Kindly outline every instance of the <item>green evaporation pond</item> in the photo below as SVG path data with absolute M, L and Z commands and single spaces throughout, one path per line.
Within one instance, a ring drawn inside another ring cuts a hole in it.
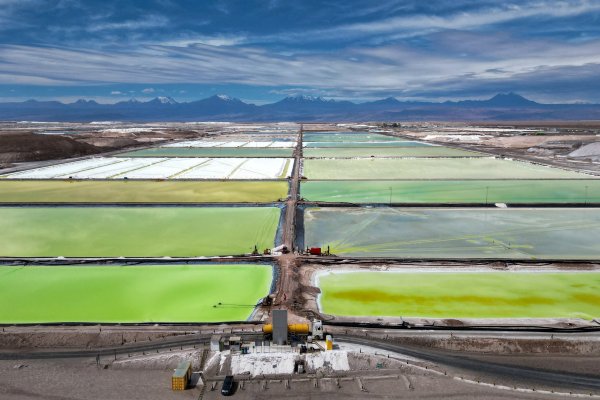
M 488 179 L 595 179 L 591 175 L 523 162 L 500 159 L 479 157 L 481 158 L 376 158 L 350 159 L 308 159 L 304 161 L 304 176 L 309 179 L 348 180 L 366 179 L 379 180 L 410 179 L 414 180 L 433 179 L 450 179 L 454 180 L 469 179 L 483 180 Z
M 273 247 L 281 209 L 274 207 L 103 207 L 0 207 L 0 257 L 54 257 L 58 256 L 73 257 L 160 257 L 164 256 L 181 257 L 228 255 L 238 255 L 251 252 L 255 245 L 260 249 Z
M 311 247 L 330 247 L 332 253 L 341 256 L 366 257 L 464 259 L 474 258 L 497 259 L 567 259 L 595 260 L 600 258 L 600 208 L 581 208 L 507 209 L 491 208 L 469 209 L 426 209 L 377 207 L 373 208 L 308 208 L 304 214 L 304 245 Z
M 393 141 L 404 141 L 405 139 L 380 134 L 363 132 L 320 132 L 316 133 L 303 133 L 303 141 L 308 142 L 370 142 Z
M 303 152 L 304 158 L 318 157 L 331 158 L 374 157 L 470 157 L 485 156 L 482 154 L 463 150 L 437 146 L 424 146 L 420 147 L 359 147 L 337 148 L 305 148 Z
M 301 185 L 301 196 L 308 201 L 357 203 L 439 203 L 443 204 L 466 203 L 600 203 L 600 180 L 580 179 L 582 180 L 469 180 L 457 181 L 453 180 L 421 181 L 303 181 Z
M 335 272 L 319 277 L 319 286 L 322 292 L 320 298 L 321 312 L 343 316 L 373 316 L 451 318 L 581 318 L 590 320 L 600 316 L 600 272 L 552 273 L 489 272 L 481 273 L 453 273 L 357 272 L 339 273 Z
M 130 323 L 153 322 L 213 322 L 246 320 L 251 314 L 256 303 L 269 292 L 272 278 L 272 267 L 263 265 L 167 265 L 163 266 L 66 266 L 0 267 L 0 323 L 54 323 L 67 322 Z
M 236 203 L 273 202 L 287 197 L 289 182 L 263 181 L 195 181 L 159 180 L 153 181 L 119 180 L 0 180 L 0 203 L 184 203 L 214 203 L 231 202 Z

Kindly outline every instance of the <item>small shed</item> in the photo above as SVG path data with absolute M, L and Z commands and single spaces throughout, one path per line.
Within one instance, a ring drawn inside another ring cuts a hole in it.
M 179 363 L 177 368 L 174 372 L 172 378 L 172 390 L 177 391 L 182 391 L 186 389 L 191 379 L 192 372 L 191 363 L 190 361 L 183 361 Z

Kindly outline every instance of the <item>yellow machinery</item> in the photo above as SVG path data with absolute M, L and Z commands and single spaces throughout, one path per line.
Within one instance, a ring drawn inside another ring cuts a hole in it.
M 191 362 L 185 361 L 179 364 L 172 377 L 172 390 L 177 391 L 182 391 L 186 389 L 189 382 L 191 378 L 192 374 Z
M 288 324 L 288 332 L 296 334 L 308 334 L 310 331 L 310 325 L 307 323 L 299 323 L 295 324 Z M 271 334 L 273 330 L 273 325 L 271 324 L 267 324 L 263 325 L 263 333 L 267 334 Z
M 309 335 L 318 340 L 324 339 L 323 323 L 319 320 L 314 320 L 308 323 L 296 323 L 287 325 L 289 333 L 299 335 Z M 263 325 L 263 334 L 273 334 L 273 325 L 274 324 L 271 323 Z
M 326 350 L 333 350 L 333 340 L 331 335 L 327 335 L 326 338 Z

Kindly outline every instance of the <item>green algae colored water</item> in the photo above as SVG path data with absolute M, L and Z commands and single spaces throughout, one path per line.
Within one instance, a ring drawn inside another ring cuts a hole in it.
M 116 181 L 84 180 L 42 180 L 38 181 L 26 180 L 0 180 L 0 203 L 208 203 L 237 202 L 242 203 L 249 202 L 273 202 L 286 197 L 289 186 L 287 182 L 263 181 L 174 181 L 170 180 L 156 181 L 150 181 L 120 180 Z
M 383 180 L 408 179 L 418 180 L 429 179 L 451 179 L 455 180 L 470 179 L 594 179 L 593 176 L 571 171 L 523 162 L 492 158 L 481 158 L 379 158 L 357 159 L 308 159 L 304 161 L 304 176 L 309 179 L 346 180 L 356 180 L 360 179 Z
M 487 272 L 478 273 L 390 272 L 359 272 L 335 273 L 320 276 L 319 283 L 322 293 L 320 297 L 321 311 L 328 314 L 347 316 L 374 316 L 452 318 L 581 318 L 589 320 L 600 317 L 600 272 L 555 273 Z
M 272 278 L 272 267 L 263 265 L 167 265 L 163 266 L 76 266 L 0 267 L 0 323 L 48 323 L 71 322 L 107 323 L 176 322 L 206 322 L 239 321 L 247 319 L 253 311 L 252 305 L 268 294 Z
M 73 257 L 160 257 L 164 256 L 185 257 L 227 255 L 237 255 L 251 252 L 255 245 L 260 249 L 273 247 L 281 210 L 276 207 L 120 207 L 102 206 L 98 207 L 0 207 L 0 257 L 54 257 L 58 256 Z
M 221 157 L 234 158 L 239 157 L 243 158 L 250 157 L 267 158 L 271 157 L 284 158 L 292 156 L 293 148 L 191 148 L 159 147 L 118 154 L 119 157 L 182 157 L 191 158 L 198 157 L 217 158 Z
M 309 158 L 341 158 L 364 157 L 471 157 L 486 156 L 483 154 L 464 150 L 438 146 L 391 147 L 354 147 L 334 148 L 330 147 L 326 148 L 304 148 L 303 153 L 304 157 Z
M 600 260 L 600 208 L 518 208 L 439 209 L 427 208 L 395 208 L 385 207 L 363 208 L 308 208 L 304 213 L 304 245 L 311 247 L 330 247 L 331 252 L 339 256 L 432 259 L 527 259 L 532 260 L 557 259 Z
M 301 185 L 301 196 L 308 201 L 357 203 L 444 203 L 448 204 L 461 203 L 600 203 L 600 180 L 581 179 L 583 180 L 461 180 L 385 181 L 303 181 Z

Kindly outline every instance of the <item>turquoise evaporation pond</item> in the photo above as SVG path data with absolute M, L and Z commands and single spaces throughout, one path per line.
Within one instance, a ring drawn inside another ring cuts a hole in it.
M 480 209 L 426 209 L 381 207 L 371 208 L 307 208 L 304 213 L 304 245 L 310 247 L 330 247 L 332 253 L 341 256 L 366 257 L 461 259 L 478 258 L 507 259 L 561 259 L 600 260 L 600 208 L 584 208 L 502 209 L 498 208 Z
M 303 142 L 375 142 L 398 141 L 403 141 L 406 139 L 374 133 L 362 132 L 311 132 L 303 134 Z
M 389 147 L 438 147 L 427 143 L 416 141 L 401 140 L 399 141 L 393 141 L 371 142 L 362 141 L 352 142 L 303 142 L 305 148 L 366 148 Z

